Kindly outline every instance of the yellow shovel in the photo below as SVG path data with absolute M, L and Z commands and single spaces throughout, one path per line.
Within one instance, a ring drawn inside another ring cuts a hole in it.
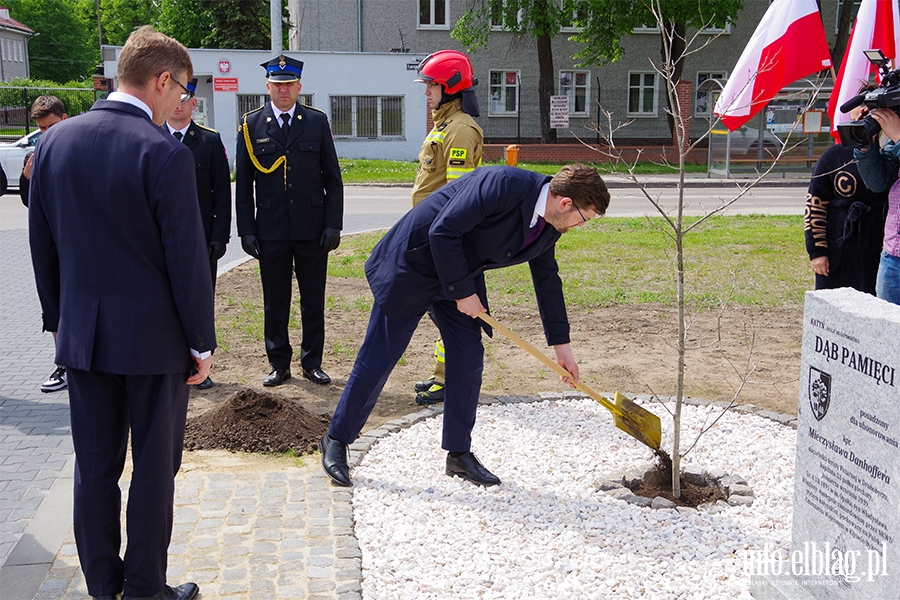
M 638 405 L 628 398 L 618 392 L 615 393 L 615 403 L 609 400 L 585 384 L 580 382 L 574 385 L 579 390 L 585 393 L 612 413 L 614 418 L 614 425 L 647 446 L 655 451 L 659 451 L 661 440 L 661 423 L 659 417 Z M 497 321 L 494 317 L 486 313 L 480 313 L 480 318 L 560 375 L 574 380 L 573 376 L 564 368 Z

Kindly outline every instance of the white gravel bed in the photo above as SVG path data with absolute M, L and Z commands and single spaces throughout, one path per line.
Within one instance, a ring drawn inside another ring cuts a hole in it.
M 483 464 L 504 482 L 498 487 L 482 488 L 444 474 L 446 453 L 440 448 L 442 417 L 428 419 L 380 440 L 352 471 L 355 528 L 362 554 L 364 599 L 431 598 L 555 598 L 750 599 L 750 582 L 743 569 L 748 550 L 771 548 L 789 552 L 796 431 L 764 418 L 731 412 L 706 434 L 686 460 L 746 477 L 755 494 L 753 506 L 684 512 L 637 507 L 598 491 L 596 483 L 612 474 L 653 462 L 652 452 L 613 426 L 610 414 L 590 398 L 479 407 L 472 448 Z M 713 407 L 683 406 L 683 447 L 690 444 L 701 424 L 711 422 L 721 411 Z M 672 448 L 671 420 L 660 406 L 647 405 L 663 419 L 663 449 Z

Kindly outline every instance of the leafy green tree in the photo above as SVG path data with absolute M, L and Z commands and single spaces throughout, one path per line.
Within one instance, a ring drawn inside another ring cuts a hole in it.
M 159 14 L 159 6 L 152 0 L 99 0 L 100 18 L 102 29 L 103 44 L 119 46 L 123 45 L 131 33 L 138 27 L 149 24 L 155 24 Z
M 210 18 L 211 28 L 202 41 L 202 47 L 214 48 L 266 49 L 271 48 L 269 2 L 265 0 L 199 0 L 201 6 Z M 283 33 L 290 27 L 289 16 L 283 1 L 282 3 L 282 27 Z
M 654 26 L 656 20 L 647 2 L 631 0 L 470 0 L 467 10 L 450 35 L 459 40 L 470 52 L 485 46 L 490 35 L 492 25 L 519 34 L 530 34 L 536 39 L 539 65 L 539 95 L 542 143 L 554 140 L 555 133 L 549 126 L 549 98 L 554 89 L 554 69 L 550 42 L 564 27 L 577 26 L 582 30 L 569 38 L 585 45 L 574 56 L 580 66 L 601 65 L 619 60 L 624 52 L 620 39 L 631 34 L 636 27 Z M 660 28 L 660 55 L 668 51 L 674 81 L 680 80 L 683 69 L 686 34 L 689 28 L 723 27 L 736 17 L 743 4 L 743 0 L 663 0 L 657 4 L 665 17 Z M 674 133 L 674 125 L 670 119 L 670 127 Z
M 8 0 L 4 3 L 10 11 L 11 16 L 39 34 L 30 38 L 28 42 L 30 69 L 33 78 L 61 82 L 86 79 L 94 71 L 99 61 L 99 48 L 92 29 L 72 0 Z
M 659 51 L 661 64 L 666 64 L 671 70 L 670 79 L 676 83 L 682 79 L 689 29 L 698 30 L 711 27 L 722 28 L 735 21 L 738 13 L 743 7 L 743 0 L 664 0 L 654 1 L 652 11 L 649 2 L 628 0 L 584 0 L 579 3 L 578 24 L 583 30 L 570 39 L 584 43 L 584 49 L 574 55 L 584 65 L 601 65 L 617 60 L 624 52 L 620 42 L 622 38 L 630 34 L 635 28 L 649 26 L 658 29 L 660 42 Z M 667 114 L 670 130 L 674 140 L 675 134 L 672 107 L 668 106 Z
M 213 31 L 214 21 L 212 15 L 203 6 L 203 0 L 160 0 L 156 26 L 159 31 L 176 39 L 189 48 L 199 48 L 204 47 L 204 40 Z M 184 17 L 191 14 L 191 18 Z
M 537 47 L 539 76 L 538 91 L 542 143 L 553 143 L 556 139 L 556 131 L 550 127 L 550 97 L 553 93 L 555 80 L 551 39 L 560 33 L 561 28 L 572 25 L 579 5 L 579 0 L 470 0 L 468 8 L 451 32 L 451 36 L 461 42 L 471 53 L 486 45 L 493 26 L 521 35 L 532 35 Z

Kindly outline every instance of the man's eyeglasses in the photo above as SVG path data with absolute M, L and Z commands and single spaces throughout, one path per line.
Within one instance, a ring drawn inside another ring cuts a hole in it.
M 180 102 L 184 103 L 194 97 L 196 92 L 196 87 L 198 80 L 197 78 L 193 78 L 188 82 L 187 86 L 183 85 L 175 78 L 170 74 L 171 79 L 180 87 L 184 90 L 180 97 Z M 163 73 L 158 73 L 155 77 L 159 77 Z
M 583 223 L 586 223 L 588 220 L 583 214 L 577 206 L 576 206 L 573 201 L 572 205 L 575 209 L 582 220 Z

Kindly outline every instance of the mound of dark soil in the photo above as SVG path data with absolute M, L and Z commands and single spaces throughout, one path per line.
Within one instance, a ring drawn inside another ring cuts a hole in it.
M 680 497 L 675 499 L 672 490 L 672 483 L 673 465 L 671 457 L 663 450 L 656 450 L 656 463 L 654 469 L 649 473 L 645 475 L 643 482 L 631 489 L 634 494 L 649 498 L 662 497 L 672 501 L 678 506 L 695 508 L 703 504 L 714 503 L 719 500 L 727 500 L 723 491 L 718 485 L 698 486 L 683 479 L 680 480 Z
M 727 500 L 724 492 L 717 486 L 697 486 L 682 479 L 680 485 L 681 496 L 675 500 L 671 487 L 671 478 L 665 483 L 660 482 L 645 483 L 632 488 L 632 492 L 637 495 L 649 498 L 662 497 L 675 502 L 676 506 L 690 507 L 695 508 L 703 504 L 714 503 L 718 500 Z
M 257 452 L 280 453 L 292 450 L 299 455 L 313 452 L 326 429 L 330 419 L 329 415 L 311 413 L 299 403 L 289 399 L 250 389 L 246 389 L 237 393 L 219 406 L 187 421 L 184 447 L 188 450 L 213 449 L 224 449 L 234 452 Z

